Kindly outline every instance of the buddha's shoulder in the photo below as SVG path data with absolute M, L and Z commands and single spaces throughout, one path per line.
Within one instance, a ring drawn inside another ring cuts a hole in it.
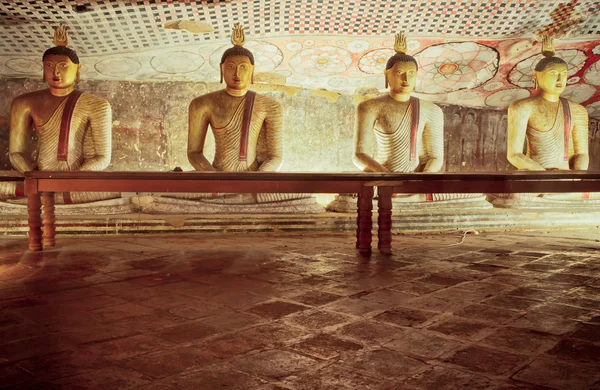
M 265 94 L 256 93 L 255 97 L 255 101 L 258 102 L 262 104 L 273 105 L 281 105 L 281 103 L 271 97 L 264 95 Z
M 110 104 L 107 99 L 104 98 L 100 96 L 87 92 L 83 92 L 80 97 L 80 101 L 96 106 L 106 106 L 110 107 Z
M 439 106 L 434 103 L 420 99 L 419 98 L 421 112 L 424 113 L 434 115 L 443 115 L 443 111 L 442 110 Z
M 257 93 L 255 96 L 254 109 L 260 111 L 266 112 L 269 115 L 275 115 L 277 114 L 282 115 L 283 111 L 283 105 L 278 101 L 268 96 L 261 94 Z
M 580 104 L 576 102 L 569 100 L 568 101 L 569 107 L 572 114 L 580 116 L 583 115 L 587 116 L 588 114 L 586 108 Z
M 369 110 L 378 110 L 382 108 L 390 105 L 390 99 L 387 94 L 376 97 L 364 100 L 358 104 L 358 109 Z
M 515 110 L 522 110 L 529 109 L 536 106 L 538 104 L 539 98 L 538 96 L 532 96 L 514 101 L 509 105 L 509 109 L 514 111 Z
M 26 104 L 30 102 L 33 103 L 39 99 L 42 99 L 49 94 L 47 89 L 44 90 L 40 90 L 26 93 L 18 96 L 13 99 L 13 104 L 17 103 L 22 104 Z

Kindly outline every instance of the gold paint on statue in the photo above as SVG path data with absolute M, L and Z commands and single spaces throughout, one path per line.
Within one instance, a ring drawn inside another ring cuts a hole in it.
M 111 136 L 111 108 L 108 102 L 104 99 L 88 93 L 81 93 L 77 100 L 74 94 L 80 71 L 79 59 L 74 51 L 66 47 L 68 40 L 65 26 L 61 26 L 55 32 L 54 41 L 57 46 L 45 52 L 43 58 L 43 76 L 49 88 L 18 96 L 13 100 L 10 113 L 10 125 L 9 158 L 14 168 L 21 173 L 34 170 L 80 171 L 97 171 L 105 169 L 110 164 L 112 147 Z M 118 197 L 120 194 L 94 193 L 87 194 L 75 193 L 69 201 L 80 203 Z M 34 160 L 28 154 L 31 133 L 32 129 L 36 131 L 38 138 L 38 154 Z M 12 194 L 8 191 L 0 195 L 4 198 L 10 198 Z M 57 202 L 63 202 L 63 197 L 57 197 Z M 65 114 L 69 117 L 70 121 L 65 122 Z M 68 124 L 62 127 L 62 121 Z
M 534 86 L 538 93 L 533 96 L 513 102 L 508 108 L 507 160 L 518 169 L 534 171 L 553 170 L 587 170 L 589 163 L 588 138 L 588 115 L 586 109 L 578 103 L 559 98 L 567 85 L 568 69 L 566 62 L 556 56 L 551 36 L 542 36 L 542 51 L 544 58 L 536 65 L 533 76 Z M 571 194 L 517 194 L 499 197 L 493 204 L 508 207 L 528 207 L 533 201 L 537 207 L 543 207 L 544 200 L 577 201 L 599 198 L 598 194 L 588 194 L 575 193 Z

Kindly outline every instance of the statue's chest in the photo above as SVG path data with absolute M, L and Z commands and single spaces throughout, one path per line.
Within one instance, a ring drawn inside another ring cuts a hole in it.
M 390 109 L 382 110 L 378 117 L 376 125 L 379 131 L 383 133 L 393 134 L 399 131 L 410 131 L 411 117 L 411 113 L 407 111 L 407 106 L 400 106 Z

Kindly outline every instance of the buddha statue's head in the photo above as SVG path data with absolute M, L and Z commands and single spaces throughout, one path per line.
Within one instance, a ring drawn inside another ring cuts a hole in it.
M 66 89 L 72 87 L 75 83 L 79 81 L 80 73 L 80 64 L 79 59 L 75 51 L 67 47 L 68 41 L 66 26 L 62 25 L 55 30 L 54 39 L 55 46 L 45 51 L 43 55 L 43 80 L 47 82 L 50 87 L 56 89 Z
M 542 36 L 542 53 L 545 57 L 536 64 L 533 77 L 535 90 L 539 89 L 544 93 L 553 96 L 559 96 L 565 89 L 568 76 L 568 67 L 566 62 L 561 58 L 554 56 L 555 52 L 552 42 L 552 38 L 548 36 Z
M 247 49 L 243 47 L 245 40 L 243 29 L 239 23 L 236 23 L 232 34 L 231 41 L 233 46 L 225 51 L 222 56 L 220 66 L 221 78 L 221 82 L 225 81 L 228 89 L 238 91 L 245 91 L 253 81 L 254 65 L 254 58 L 252 53 Z
M 389 87 L 391 93 L 396 93 L 405 94 L 410 93 L 415 89 L 418 66 L 415 58 L 407 54 L 406 36 L 402 32 L 395 35 L 395 40 L 394 49 L 396 53 L 387 61 L 386 68 L 384 72 L 385 78 L 385 87 Z

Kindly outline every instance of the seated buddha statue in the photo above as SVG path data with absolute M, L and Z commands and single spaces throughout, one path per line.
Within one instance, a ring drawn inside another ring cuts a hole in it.
M 394 54 L 387 62 L 384 74 L 386 88 L 390 88 L 388 94 L 363 101 L 357 105 L 355 127 L 355 144 L 353 160 L 356 166 L 364 172 L 400 173 L 413 172 L 437 172 L 442 169 L 444 160 L 443 112 L 437 105 L 411 96 L 416 84 L 418 65 L 416 59 L 406 53 L 406 37 L 402 32 L 395 36 Z M 399 210 L 447 209 L 453 205 L 467 206 L 471 208 L 491 208 L 483 194 L 414 194 L 393 196 L 393 208 Z M 356 206 L 356 200 L 345 195 L 339 195 L 327 208 L 331 211 L 353 211 Z
M 280 103 L 266 96 L 258 94 L 248 89 L 253 80 L 254 66 L 254 55 L 244 47 L 245 39 L 243 28 L 236 23 L 231 40 L 233 46 L 223 53 L 220 65 L 221 79 L 226 85 L 225 89 L 203 95 L 194 99 L 189 106 L 187 157 L 191 165 L 198 171 L 249 172 L 255 171 L 274 172 L 279 170 L 283 162 L 283 108 Z M 213 194 L 196 193 L 154 197 L 153 201 L 143 206 L 142 210 L 147 213 L 179 213 L 256 212 L 267 211 L 271 213 L 299 212 L 312 213 L 325 211 L 309 194 L 264 193 L 248 194 Z M 209 162 L 205 154 L 205 140 L 210 127 L 214 136 L 215 144 L 214 162 Z
M 536 65 L 533 76 L 535 89 L 538 93 L 530 97 L 513 102 L 508 108 L 507 160 L 515 167 L 520 170 L 538 171 L 549 170 L 587 170 L 589 163 L 588 136 L 588 115 L 586 109 L 579 104 L 560 97 L 566 86 L 568 74 L 568 68 L 565 61 L 556 56 L 551 37 L 545 35 L 542 39 L 542 53 L 544 57 Z M 571 193 L 539 194 L 522 193 L 518 194 L 498 194 L 493 204 L 499 207 L 523 207 L 527 208 L 600 206 L 600 193 Z
M 20 173 L 36 170 L 47 171 L 101 171 L 109 165 L 111 158 L 112 117 L 110 104 L 103 98 L 75 89 L 80 73 L 80 61 L 75 51 L 67 47 L 68 39 L 65 25 L 60 27 L 55 31 L 54 40 L 55 46 L 45 51 L 42 58 L 43 64 L 43 78 L 50 88 L 20 95 L 13 100 L 10 112 L 9 158 L 14 169 Z M 55 204 L 78 204 L 120 198 L 120 193 L 55 193 Z M 25 202 L 17 199 L 24 195 L 20 184 L 12 183 L 4 183 L 0 188 L 0 199 L 12 201 L 12 205 Z M 31 154 L 32 130 L 37 134 L 37 153 Z M 100 207 L 108 205 L 100 203 Z M 111 203 L 109 208 L 116 205 Z

